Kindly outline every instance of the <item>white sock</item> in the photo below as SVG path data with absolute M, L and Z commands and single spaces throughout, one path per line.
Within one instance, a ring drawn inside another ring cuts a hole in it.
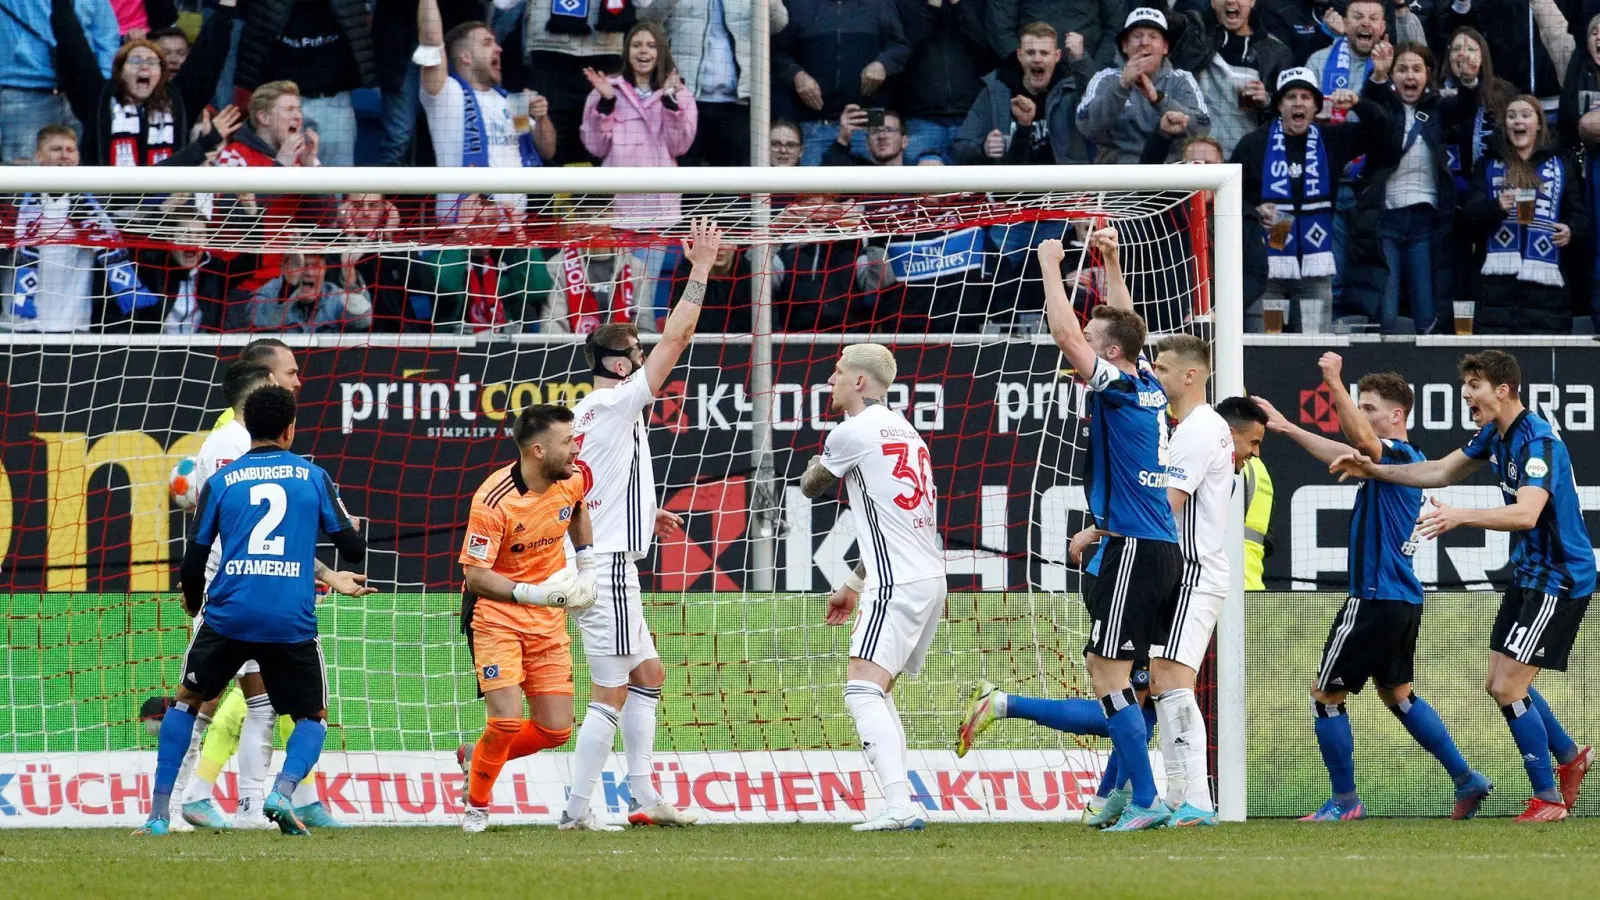
M 588 814 L 590 796 L 612 750 L 620 714 L 615 708 L 601 702 L 591 702 L 579 731 L 572 756 L 572 783 L 566 811 L 567 816 L 572 819 L 579 819 Z
M 315 803 L 320 802 L 313 773 L 298 784 L 293 794 L 291 802 L 297 809 Z
M 1162 725 L 1163 734 L 1170 730 L 1172 735 L 1173 752 L 1183 773 L 1184 791 L 1176 795 L 1169 786 L 1168 797 L 1187 802 L 1199 809 L 1206 811 L 1214 811 L 1209 784 L 1206 724 L 1192 689 L 1180 689 L 1167 692 L 1158 699 L 1158 716 L 1163 707 L 1168 708 L 1169 722 Z M 1168 753 L 1163 737 L 1163 753 Z
M 629 773 L 628 780 L 631 797 L 642 807 L 651 807 L 662 801 L 652 782 L 654 744 L 657 725 L 657 708 L 660 701 L 661 689 L 629 686 L 629 695 L 621 715 L 621 727 L 623 734 L 623 744 Z
M 265 798 L 264 786 L 269 773 L 273 751 L 273 735 L 276 717 L 268 696 L 264 694 L 246 699 L 247 709 L 245 718 L 241 726 L 240 740 L 237 755 L 239 773 L 238 782 L 238 795 L 241 801 L 248 799 L 252 810 L 259 813 Z
M 894 722 L 899 738 L 899 745 L 901 758 L 905 766 L 909 769 L 909 747 L 905 728 L 894 699 L 892 691 L 885 691 L 884 696 L 884 702 Z
M 854 720 L 867 757 L 875 772 L 889 808 L 898 810 L 910 808 L 910 791 L 904 756 L 904 737 L 896 717 L 891 714 L 882 689 L 872 682 L 861 680 L 850 680 L 843 691 L 846 705 Z
M 212 784 L 201 779 L 191 779 L 199 757 L 206 730 L 212 720 L 211 716 L 201 714 L 196 717 L 196 726 L 191 736 L 191 740 L 182 762 L 173 787 L 172 796 L 181 798 L 180 803 L 194 802 L 210 797 Z M 191 782 L 197 790 L 203 792 L 201 796 L 189 797 Z
M 1177 707 L 1173 697 L 1177 691 L 1161 693 L 1155 697 L 1158 746 L 1162 756 L 1166 778 L 1165 803 L 1169 806 L 1181 805 L 1186 792 L 1186 776 L 1184 768 L 1174 744 L 1176 730 L 1172 720 Z

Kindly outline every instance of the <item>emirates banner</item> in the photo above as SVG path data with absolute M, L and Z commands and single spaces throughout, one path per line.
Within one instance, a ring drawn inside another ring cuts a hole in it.
M 170 590 L 187 523 L 166 497 L 167 471 L 176 460 L 197 450 L 221 409 L 218 376 L 238 349 L 182 345 L 124 348 L 89 345 L 12 343 L 0 372 L 0 575 L 9 590 Z M 370 576 L 397 589 L 452 590 L 458 585 L 457 556 L 470 495 L 493 468 L 513 458 L 506 412 L 533 402 L 573 403 L 593 388 L 579 346 L 496 343 L 461 348 L 362 346 L 297 349 L 303 387 L 296 449 L 330 470 L 352 512 L 368 520 Z M 899 378 L 888 399 L 927 437 L 933 457 L 952 590 L 1076 589 L 1075 575 L 1063 564 L 1066 538 L 1083 523 L 1081 389 L 1060 377 L 1058 352 L 1047 343 L 898 344 Z M 828 378 L 838 354 L 836 344 L 776 344 L 771 402 L 777 490 L 757 497 L 750 452 L 754 413 L 749 344 L 696 343 L 649 415 L 661 505 L 686 517 L 687 534 L 660 542 L 645 575 L 657 591 L 737 590 L 751 584 L 752 508 L 768 510 L 780 591 L 818 591 L 842 579 L 856 553 L 848 516 L 832 498 L 814 502 L 799 496 L 798 476 L 839 418 L 829 411 Z M 1335 484 L 1312 458 L 1284 438 L 1271 437 L 1264 451 L 1276 488 L 1267 586 L 1338 589 L 1344 584 L 1345 537 L 1354 487 Z M 1571 450 L 1586 507 L 1600 508 L 1591 348 L 1520 348 L 1525 398 L 1558 424 Z M 1455 348 L 1364 344 L 1345 348 L 1347 377 L 1399 367 L 1417 387 L 1411 439 L 1432 457 L 1463 445 L 1472 431 L 1460 402 Z M 1308 427 L 1335 437 L 1339 429 L 1316 366 L 1321 347 L 1248 347 L 1247 378 L 1253 388 Z M 1462 530 L 1418 552 L 1416 566 L 1430 585 L 1482 587 L 1502 573 L 1510 537 Z M 1490 506 L 1501 501 L 1491 480 L 1435 492 L 1449 502 Z

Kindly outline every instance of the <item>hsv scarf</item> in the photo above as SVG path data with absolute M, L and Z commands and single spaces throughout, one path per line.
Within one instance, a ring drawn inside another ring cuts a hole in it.
M 1330 54 L 1324 69 L 1321 88 L 1324 97 L 1330 97 L 1337 90 L 1356 90 L 1351 74 L 1352 56 L 1348 41 L 1341 36 L 1331 45 Z M 1344 121 L 1349 113 L 1335 108 L 1331 114 L 1331 122 L 1336 124 Z M 1363 81 L 1370 73 L 1372 65 L 1370 57 L 1364 65 Z
M 568 322 L 575 334 L 587 334 L 602 324 L 599 301 L 589 281 L 582 253 L 572 246 L 563 249 L 562 264 L 562 278 L 568 301 Z M 613 321 L 626 322 L 631 320 L 634 296 L 632 262 L 623 262 L 620 276 L 611 293 L 611 317 Z
M 489 140 L 482 113 L 474 90 L 466 80 L 453 72 L 452 77 L 460 85 L 464 95 L 463 112 L 463 167 L 489 167 Z M 542 167 L 542 161 L 533 143 L 531 130 L 520 135 L 518 145 L 523 167 Z M 503 88 L 497 86 L 493 89 L 503 97 L 508 95 Z
M 119 232 L 101 203 L 91 194 L 73 195 L 68 213 L 68 222 L 48 233 L 43 233 L 43 194 L 24 194 L 18 212 L 19 238 L 66 245 L 80 241 L 97 244 L 117 239 Z M 162 302 L 161 298 L 144 287 L 140 281 L 128 252 L 122 248 L 102 248 L 95 254 L 96 263 L 103 268 L 108 298 L 114 300 L 124 316 Z M 34 298 L 40 286 L 36 251 L 24 245 L 19 250 L 19 260 L 12 303 L 12 313 L 16 318 L 30 320 L 38 317 Z
M 1281 251 L 1268 246 L 1269 278 L 1289 280 L 1329 276 L 1335 272 L 1331 241 L 1333 224 L 1332 189 L 1326 145 L 1317 126 L 1312 124 L 1307 134 L 1303 162 L 1290 162 L 1280 117 L 1271 122 L 1262 180 L 1262 199 L 1295 216 L 1289 238 Z M 1301 189 L 1297 200 L 1293 188 L 1296 180 L 1300 181 Z M 1269 223 L 1263 223 L 1263 228 L 1270 230 Z
M 550 17 L 546 26 L 547 32 L 556 34 L 587 35 L 592 31 L 588 21 L 590 10 L 590 0 L 552 0 Z M 604 0 L 593 29 L 609 33 L 623 33 L 630 29 L 637 19 L 632 0 Z
M 1522 281 L 1557 287 L 1565 286 L 1560 267 L 1559 249 L 1552 239 L 1560 213 L 1560 203 L 1567 174 L 1560 156 L 1550 156 L 1537 170 L 1540 183 L 1534 209 L 1534 221 L 1528 226 L 1519 225 L 1515 212 L 1511 212 L 1489 239 L 1485 261 L 1480 273 L 1486 275 L 1510 275 Z M 1498 197 L 1504 187 L 1506 166 L 1500 159 L 1491 158 L 1486 167 L 1487 188 L 1491 197 Z

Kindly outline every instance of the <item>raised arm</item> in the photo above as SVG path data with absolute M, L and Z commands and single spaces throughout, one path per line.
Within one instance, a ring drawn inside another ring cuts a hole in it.
M 1459 449 L 1440 459 L 1402 465 L 1381 465 L 1366 455 L 1355 453 L 1341 456 L 1330 462 L 1329 471 L 1338 475 L 1341 482 L 1350 478 L 1366 478 L 1413 487 L 1434 488 L 1452 485 L 1465 479 L 1482 466 L 1483 461 L 1472 459 Z
M 1051 336 L 1079 377 L 1087 380 L 1094 375 L 1097 358 L 1085 337 L 1063 282 L 1061 267 L 1066 252 L 1060 240 L 1051 239 L 1042 242 L 1036 251 L 1040 262 L 1045 298 L 1046 313 Z
M 1355 454 L 1355 450 L 1346 444 L 1317 435 L 1287 420 L 1270 402 L 1259 396 L 1251 396 L 1268 416 L 1267 428 L 1271 432 L 1288 437 L 1324 464 L 1330 464 L 1338 458 Z
M 441 14 L 436 0 L 420 0 L 418 10 L 418 42 L 417 60 L 420 69 L 422 89 L 431 96 L 439 94 L 448 79 L 448 70 Z
M 672 309 L 662 329 L 660 341 L 648 356 L 644 365 L 645 376 L 652 393 L 659 392 L 691 340 L 701 312 L 709 276 L 721 246 L 722 232 L 708 219 L 696 219 L 691 222 L 690 237 L 682 243 L 685 256 L 692 264 L 690 275 L 678 302 Z
M 1366 417 L 1360 410 L 1343 383 L 1342 372 L 1342 358 L 1337 353 L 1327 352 L 1318 360 L 1324 382 L 1333 398 L 1341 425 L 1341 429 L 1355 451 L 1376 460 L 1382 460 L 1383 446 Z
M 1117 232 L 1113 226 L 1096 230 L 1091 237 L 1092 245 L 1101 255 L 1106 281 L 1106 303 L 1112 307 L 1128 311 L 1134 311 L 1134 304 L 1121 267 Z

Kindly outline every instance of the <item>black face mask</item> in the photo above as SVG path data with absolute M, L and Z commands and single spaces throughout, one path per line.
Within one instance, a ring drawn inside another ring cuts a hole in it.
M 616 373 L 605 368 L 605 361 L 611 357 L 619 357 L 627 359 L 634 365 L 634 372 L 642 367 L 645 359 L 645 353 L 641 345 L 622 350 L 615 350 L 601 346 L 593 340 L 592 333 L 586 342 L 592 353 L 595 360 L 591 374 L 597 377 L 618 378 Z M 635 358 L 635 349 L 639 355 Z

